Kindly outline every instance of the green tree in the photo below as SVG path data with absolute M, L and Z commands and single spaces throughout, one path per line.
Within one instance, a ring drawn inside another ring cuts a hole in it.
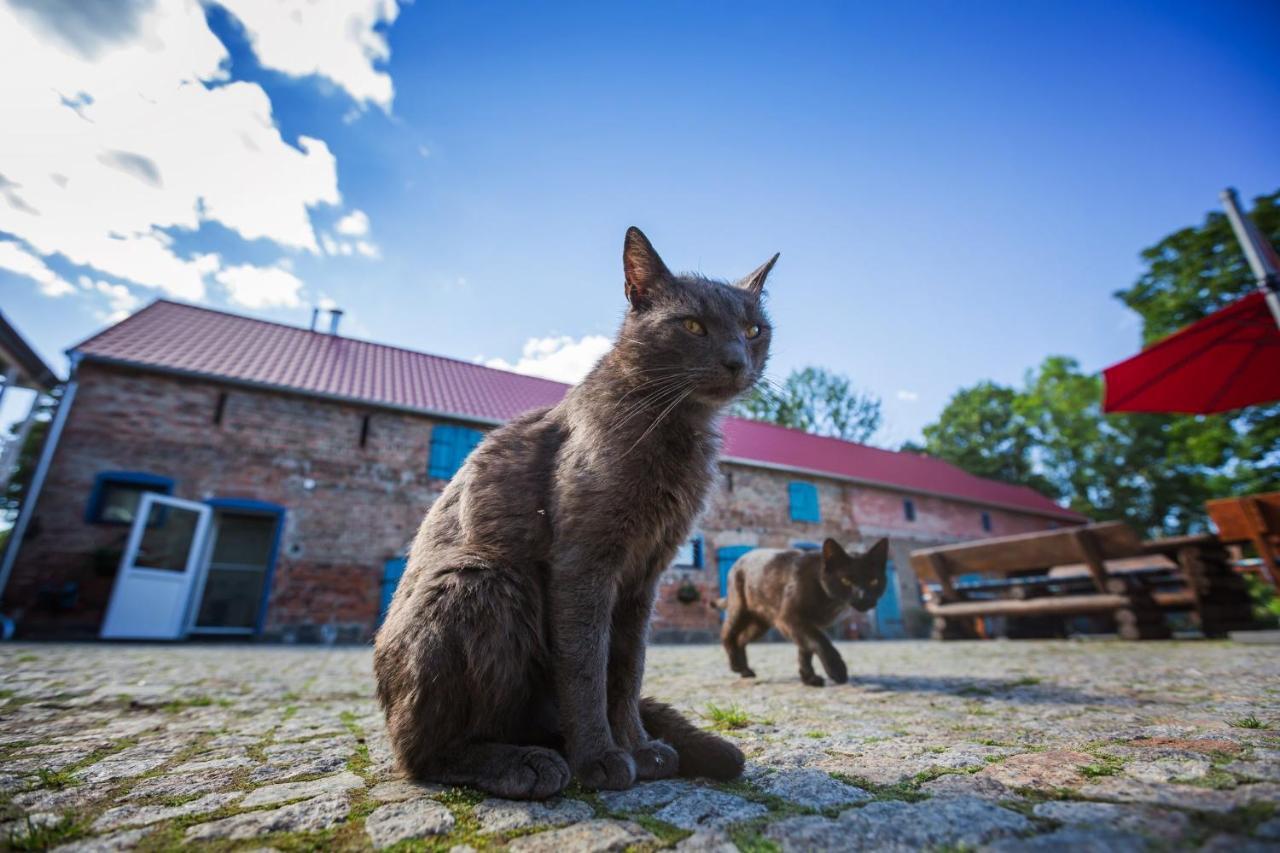
M 29 431 L 16 459 L 16 469 L 7 486 L 0 494 L 0 527 L 8 528 L 17 516 L 28 488 L 61 391 L 60 387 L 50 395 L 42 396 L 37 403 L 36 420 Z M 16 440 L 22 423 L 18 422 L 11 425 L 8 440 Z
M 1114 292 L 1115 297 L 1143 317 L 1142 342 L 1148 345 L 1212 313 L 1254 289 L 1256 285 L 1243 253 L 1225 214 L 1216 211 L 1208 214 L 1201 226 L 1181 229 L 1140 253 L 1146 270 L 1130 288 Z M 1280 195 L 1279 191 L 1255 198 L 1250 214 L 1260 233 L 1274 245 L 1280 245 Z
M 856 442 L 867 442 L 876 432 L 882 423 L 881 400 L 875 394 L 858 390 L 847 377 L 816 367 L 806 367 L 792 372 L 782 384 L 760 383 L 733 406 L 733 413 L 738 416 Z
M 923 428 L 925 442 L 919 450 L 950 462 L 976 475 L 1011 483 L 1029 485 L 1047 493 L 1054 493 L 1054 487 L 1034 469 L 1035 438 L 1028 422 L 1014 407 L 1019 393 L 1013 388 L 990 382 L 982 382 L 970 388 L 960 390 L 951 398 L 938 421 Z M 904 446 L 904 450 L 917 450 L 915 446 Z
M 1114 295 L 1143 318 L 1142 341 L 1148 345 L 1211 313 L 1254 290 L 1256 283 L 1226 215 L 1211 211 L 1200 226 L 1181 229 L 1140 254 L 1147 268 L 1133 286 Z M 1190 456 L 1203 462 L 1222 451 L 1228 460 L 1219 469 L 1206 475 L 1210 496 L 1280 490 L 1280 402 L 1202 418 L 1171 418 L 1169 424 Z M 1261 234 L 1274 245 L 1280 245 L 1280 190 L 1255 198 L 1249 213 Z
M 979 475 L 1031 486 L 1096 519 L 1122 519 L 1153 535 L 1201 530 L 1206 526 L 1202 503 L 1211 497 L 1280 489 L 1280 404 L 1251 406 L 1236 412 L 1205 416 L 1102 413 L 1102 377 L 1083 373 L 1074 358 L 1052 355 L 1028 375 L 1021 390 L 983 382 L 955 394 L 936 422 L 925 428 L 925 450 Z M 1142 341 L 1148 345 L 1250 292 L 1256 285 L 1224 214 L 1210 213 L 1201 226 L 1178 231 L 1140 253 L 1147 268 L 1132 287 L 1114 294 L 1142 317 Z M 1262 234 L 1280 244 L 1280 191 L 1255 199 L 1252 215 Z

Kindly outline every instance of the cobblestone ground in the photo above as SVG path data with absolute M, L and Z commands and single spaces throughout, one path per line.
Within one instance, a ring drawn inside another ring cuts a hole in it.
M 672 780 L 599 795 L 576 789 L 543 805 L 496 800 L 469 790 L 416 786 L 396 777 L 372 691 L 369 650 L 268 647 L 0 645 L 0 848 L 90 850 L 191 848 L 232 849 L 461 849 L 505 846 L 523 851 L 656 849 L 733 851 L 857 849 L 1122 850 L 1179 848 L 1242 851 L 1280 848 L 1280 648 L 1212 643 L 845 643 L 853 684 L 819 689 L 800 686 L 789 645 L 752 646 L 757 681 L 732 678 L 717 647 L 658 647 L 651 650 L 647 693 L 673 702 L 738 740 L 750 758 L 745 778 L 727 785 Z

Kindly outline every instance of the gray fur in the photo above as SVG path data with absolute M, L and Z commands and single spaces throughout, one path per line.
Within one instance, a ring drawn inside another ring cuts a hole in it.
M 726 403 L 758 381 L 767 359 L 771 332 L 759 295 L 772 261 L 738 285 L 670 273 L 641 231 L 632 228 L 624 244 L 625 294 L 631 305 L 612 349 L 557 407 L 527 413 L 487 435 L 430 510 L 412 546 L 407 568 L 376 641 L 375 672 L 393 746 L 405 770 L 418 779 L 476 786 L 506 798 L 543 798 L 561 791 L 575 775 L 586 787 L 618 789 L 676 773 L 732 778 L 742 770 L 742 755 L 733 745 L 695 728 L 671 709 L 640 697 L 646 634 L 657 580 L 701 512 L 719 452 L 718 418 Z

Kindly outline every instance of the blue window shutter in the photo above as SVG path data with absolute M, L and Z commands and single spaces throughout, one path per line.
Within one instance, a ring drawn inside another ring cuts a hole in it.
M 816 486 L 810 483 L 800 482 L 791 482 L 789 486 L 790 516 L 792 521 L 816 523 L 821 522 L 820 508 Z
M 438 424 L 433 427 L 430 445 L 430 456 L 428 466 L 428 476 L 446 479 L 454 476 L 472 450 L 477 446 L 484 437 L 484 433 L 478 430 L 447 424 Z

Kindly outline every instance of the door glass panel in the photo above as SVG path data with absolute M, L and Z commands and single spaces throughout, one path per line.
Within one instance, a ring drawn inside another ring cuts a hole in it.
M 195 623 L 195 628 L 243 629 L 252 630 L 256 627 L 266 573 L 271 560 L 278 521 L 278 516 L 222 510 L 217 515 L 211 559 Z
M 217 533 L 212 559 L 213 564 L 251 566 L 265 568 L 270 558 L 277 520 L 275 516 L 240 514 L 224 512 L 218 514 Z
M 256 627 L 264 576 L 264 572 L 217 568 L 210 566 L 196 623 L 196 627 L 241 628 L 252 629 Z
M 178 573 L 185 571 L 200 516 L 198 512 L 182 508 L 153 503 L 149 510 L 146 526 L 143 530 L 137 553 L 133 563 L 135 567 L 170 571 Z

